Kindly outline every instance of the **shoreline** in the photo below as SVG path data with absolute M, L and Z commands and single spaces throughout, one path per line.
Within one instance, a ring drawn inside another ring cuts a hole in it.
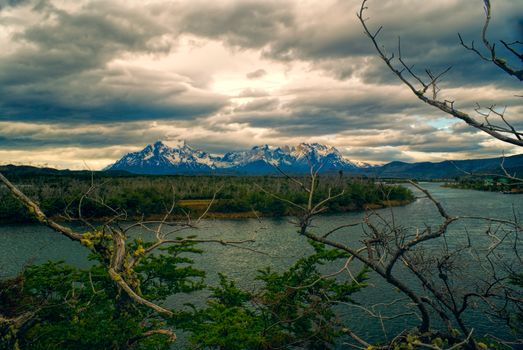
M 485 192 L 497 193 L 510 194 L 523 194 L 523 189 L 519 189 L 515 190 L 509 186 L 508 189 L 506 187 L 505 189 L 501 187 L 502 188 L 480 187 L 476 188 L 464 185 L 460 185 L 455 183 L 445 183 L 441 185 L 441 187 L 446 188 L 463 190 L 467 190 Z
M 218 220 L 237 219 L 279 218 L 293 216 L 291 215 L 268 215 L 255 211 L 250 211 L 248 212 L 232 212 L 228 213 L 222 212 L 210 212 L 205 215 L 204 219 L 214 219 Z M 387 200 L 380 203 L 367 203 L 361 208 L 333 211 L 327 211 L 323 214 L 336 214 L 358 212 L 363 212 L 367 210 L 372 210 L 381 209 L 389 207 L 395 207 L 404 206 L 412 203 L 416 200 Z M 150 214 L 148 215 L 128 217 L 125 221 L 137 221 L 141 220 L 148 221 L 160 221 L 164 218 L 165 214 Z M 39 223 L 35 220 L 26 221 L 0 221 L 0 225 L 17 224 L 26 224 Z M 49 217 L 56 222 L 73 222 L 64 217 L 55 215 Z M 101 222 L 109 220 L 111 217 L 92 217 L 85 220 L 96 222 Z M 178 220 L 186 218 L 185 216 L 172 216 L 172 220 Z M 197 218 L 202 213 L 195 213 L 193 219 Z

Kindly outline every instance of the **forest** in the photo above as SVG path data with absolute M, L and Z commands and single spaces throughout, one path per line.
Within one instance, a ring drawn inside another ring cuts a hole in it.
M 477 175 L 475 176 L 464 176 L 456 178 L 455 181 L 445 183 L 445 186 L 450 188 L 471 189 L 483 191 L 510 193 L 523 193 L 523 187 L 521 181 L 516 178 L 510 178 L 506 176 L 494 175 Z
M 162 217 L 174 202 L 172 217 L 183 217 L 188 214 L 200 216 L 213 201 L 207 216 L 227 217 L 285 216 L 296 213 L 292 205 L 277 198 L 286 198 L 294 202 L 304 204 L 307 199 L 305 194 L 296 183 L 290 182 L 282 176 L 255 176 L 251 177 L 231 176 L 113 176 L 109 174 L 99 173 L 91 175 L 87 173 L 83 175 L 8 175 L 25 193 L 36 201 L 47 215 L 57 218 L 78 217 L 78 209 L 81 201 L 81 213 L 84 218 L 93 219 L 100 219 L 107 216 L 107 206 L 125 211 L 129 219 Z M 324 175 L 319 180 L 315 199 L 325 196 L 330 189 L 334 193 L 342 194 L 330 202 L 326 211 L 331 213 L 362 210 L 368 207 L 376 208 L 382 206 L 407 204 L 414 199 L 412 192 L 405 187 L 378 183 L 370 179 L 345 177 L 338 175 Z M 22 222 L 33 221 L 34 217 L 2 187 L 0 206 L 0 222 Z M 89 192 L 91 196 L 84 196 Z

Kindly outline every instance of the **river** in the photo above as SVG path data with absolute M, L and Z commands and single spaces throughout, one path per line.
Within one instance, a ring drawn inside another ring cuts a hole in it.
M 208 243 L 201 246 L 206 252 L 196 258 L 196 266 L 207 271 L 209 283 L 214 283 L 218 272 L 224 273 L 245 288 L 255 288 L 253 280 L 259 268 L 270 266 L 275 269 L 282 270 L 301 257 L 312 251 L 304 239 L 298 236 L 289 218 L 265 218 L 260 221 L 255 219 L 215 220 L 203 221 L 200 228 L 185 234 L 197 234 L 199 238 L 216 238 L 228 240 L 256 239 L 249 247 L 267 254 L 260 254 L 247 250 Z M 27 264 L 44 262 L 48 260 L 62 260 L 80 267 L 88 266 L 87 250 L 78 244 L 67 239 L 40 225 L 0 225 L 0 246 L 3 253 L 0 257 L 1 275 L 12 276 Z M 523 214 L 523 195 L 516 195 L 445 188 L 436 183 L 422 183 L 434 195 L 452 215 L 469 215 L 511 219 L 516 215 L 520 221 Z M 386 323 L 384 328 L 377 320 L 367 318 L 358 308 L 344 306 L 339 308 L 339 313 L 351 328 L 366 338 L 376 340 L 385 338 L 397 331 L 417 323 L 415 318 L 405 316 Z M 394 218 L 398 225 L 413 228 L 436 223 L 441 220 L 428 198 L 419 198 L 407 206 L 393 208 Z M 484 233 L 488 225 L 483 222 L 466 220 L 452 226 L 448 233 L 447 244 L 454 246 L 466 243 L 466 232 L 478 248 L 487 246 L 490 238 Z M 369 282 L 372 286 L 357 295 L 356 299 L 364 303 L 387 303 L 398 298 L 400 294 L 376 276 L 372 275 Z M 323 216 L 315 221 L 316 232 L 325 232 L 339 225 L 361 220 L 363 212 Z M 491 333 L 501 334 L 506 332 L 502 325 L 491 321 L 480 312 L 472 312 L 468 317 L 474 327 L 476 335 Z M 334 234 L 331 238 L 347 243 L 356 242 L 362 236 L 361 228 L 357 226 Z M 473 262 L 464 261 L 462 267 L 467 275 L 472 276 L 480 274 Z M 380 308 L 384 314 L 391 315 L 405 307 L 399 303 L 391 307 Z M 435 250 L 441 245 L 441 241 L 427 244 L 428 251 Z M 379 214 L 390 218 L 390 209 L 380 209 Z M 194 299 L 203 297 L 199 294 L 186 296 L 185 301 Z M 501 248 L 503 253 L 511 254 L 510 247 Z M 412 282 L 409 276 L 405 275 L 406 283 Z M 330 271 L 336 270 L 340 266 L 331 266 Z M 147 235 L 143 231 L 136 235 Z M 415 191 L 421 197 L 422 193 Z

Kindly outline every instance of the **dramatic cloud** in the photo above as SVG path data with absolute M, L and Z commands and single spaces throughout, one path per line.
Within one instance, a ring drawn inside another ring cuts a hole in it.
M 18 162 L 77 168 L 101 168 L 125 152 L 136 150 L 158 139 L 182 138 L 199 147 L 217 153 L 245 148 L 264 143 L 279 145 L 308 141 L 322 142 L 338 147 L 349 159 L 376 162 L 395 160 L 433 160 L 482 157 L 518 152 L 516 148 L 497 142 L 417 100 L 380 61 L 355 15 L 361 4 L 360 0 L 294 1 L 239 0 L 207 1 L 124 1 L 0 0 L 0 163 Z M 507 107 L 506 117 L 517 126 L 523 126 L 523 102 L 520 83 L 459 45 L 458 32 L 467 41 L 478 41 L 485 16 L 481 1 L 369 0 L 368 25 L 376 29 L 383 24 L 378 40 L 390 52 L 397 51 L 400 36 L 403 59 L 422 75 L 427 67 L 436 73 L 453 66 L 443 80 L 441 95 L 472 114 L 477 105 Z M 518 0 L 494 1 L 489 36 L 493 42 L 500 39 L 514 41 L 523 38 L 523 3 Z M 499 54 L 508 55 L 500 46 Z
M 249 79 L 255 79 L 260 78 L 266 75 L 268 73 L 263 69 L 259 69 L 257 70 L 246 74 L 246 77 Z

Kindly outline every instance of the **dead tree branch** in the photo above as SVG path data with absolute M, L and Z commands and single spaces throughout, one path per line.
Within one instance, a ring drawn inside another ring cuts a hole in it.
M 518 146 L 523 146 L 523 132 L 516 130 L 514 126 L 508 122 L 503 114 L 495 112 L 503 124 L 492 124 L 489 120 L 483 121 L 478 120 L 462 110 L 455 108 L 454 101 L 441 100 L 437 96 L 440 89 L 438 85 L 442 77 L 452 68 L 449 67 L 438 74 L 434 74 L 428 69 L 426 70 L 429 80 L 424 79 L 418 74 L 413 71 L 412 67 L 406 63 L 401 54 L 401 40 L 398 41 L 398 60 L 402 68 L 396 68 L 393 62 L 395 55 L 393 54 L 388 55 L 383 47 L 379 45 L 377 38 L 383 27 L 380 26 L 374 33 L 368 26 L 365 12 L 368 8 L 367 4 L 368 0 L 363 1 L 357 16 L 361 23 L 365 33 L 370 39 L 378 55 L 386 65 L 412 92 L 416 97 L 425 103 L 434 107 L 454 117 L 463 121 L 469 125 L 488 134 L 501 141 Z M 491 56 L 488 58 L 477 51 L 473 46 L 469 48 L 478 53 L 483 58 L 493 62 L 508 73 L 517 77 L 523 78 L 523 70 L 519 71 L 515 71 L 510 68 L 503 59 L 497 57 L 493 46 L 486 38 L 486 32 L 490 18 L 490 2 L 485 0 L 488 16 L 483 31 L 484 44 L 491 52 Z M 415 84 L 421 85 L 417 88 Z

